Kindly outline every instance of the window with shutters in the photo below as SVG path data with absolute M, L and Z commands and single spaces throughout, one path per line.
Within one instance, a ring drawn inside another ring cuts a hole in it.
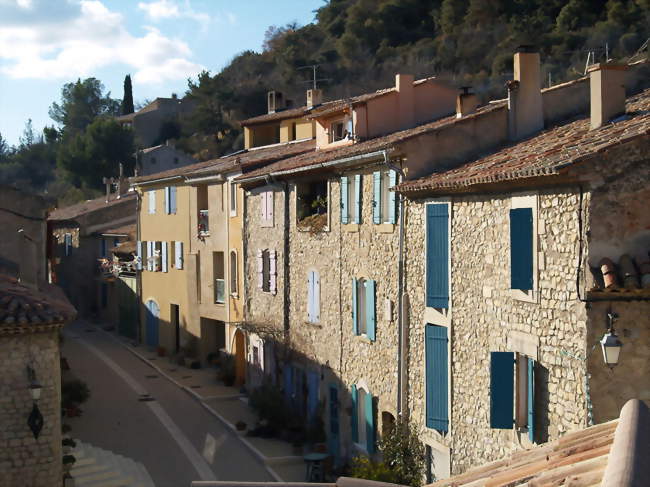
M 183 242 L 177 241 L 173 242 L 174 252 L 174 267 L 179 270 L 183 269 Z
M 352 308 L 353 330 L 355 335 L 364 336 L 370 340 L 374 341 L 376 337 L 376 294 L 375 296 L 376 281 L 363 278 L 355 279 L 352 280 Z
M 275 250 L 269 249 L 259 249 L 257 255 L 258 286 L 263 292 L 267 292 L 275 295 L 277 291 L 277 254 Z
M 272 227 L 274 222 L 273 218 L 274 208 L 274 193 L 271 189 L 260 193 L 261 226 L 266 227 Z
M 352 386 L 351 397 L 352 395 L 352 412 L 351 419 L 352 439 L 358 449 L 370 454 L 375 453 L 376 433 L 376 417 L 375 404 L 372 396 L 365 382 L 362 381 Z
M 529 302 L 536 302 L 538 297 L 536 292 L 537 286 L 537 276 L 538 272 L 537 265 L 537 195 L 524 195 L 520 196 L 513 196 L 511 200 L 511 208 L 509 212 L 510 240 L 509 238 L 510 254 L 510 285 L 512 298 Z
M 197 233 L 199 237 L 208 236 L 210 230 L 209 221 L 208 192 L 207 185 L 197 186 L 197 198 L 198 224 Z
M 425 369 L 426 391 L 426 426 L 443 434 L 449 432 L 449 408 L 448 404 L 449 392 L 449 386 L 448 335 L 448 328 L 441 326 L 427 324 L 425 328 Z
M 213 271 L 214 293 L 214 303 L 221 304 L 225 303 L 225 285 L 224 252 L 213 252 Z
M 347 133 L 344 120 L 340 119 L 342 120 L 337 120 L 331 123 L 329 129 L 329 142 L 332 143 L 341 140 L 345 139 L 347 137 Z
M 426 288 L 426 306 L 433 309 L 444 317 L 448 315 L 450 304 L 450 270 L 450 239 L 449 235 L 450 221 L 450 203 L 431 203 L 426 205 L 426 266 L 425 270 Z
M 232 296 L 237 296 L 238 290 L 238 263 L 237 254 L 235 250 L 230 250 L 230 292 Z
M 229 183 L 229 195 L 230 205 L 229 203 L 230 211 L 230 216 L 233 217 L 237 215 L 237 184 L 230 178 Z
M 65 256 L 70 256 L 72 253 L 72 234 L 67 232 L 64 236 L 64 248 Z
M 148 196 L 148 213 L 151 214 L 155 214 L 156 212 L 156 190 L 150 190 L 147 192 Z
M 341 177 L 340 183 L 341 195 L 341 223 L 346 224 L 361 224 L 362 182 L 362 176 L 358 174 L 357 175 L 345 176 Z
M 397 173 L 393 170 L 383 170 L 373 172 L 373 199 L 372 203 L 373 211 L 373 224 L 395 224 L 397 217 L 397 203 L 396 193 L 389 189 L 397 184 Z
M 164 192 L 164 197 L 165 214 L 176 214 L 177 194 L 177 189 L 174 185 L 170 187 L 165 187 Z
M 320 277 L 318 272 L 314 270 L 310 270 L 308 273 L 308 291 L 307 304 L 308 322 L 313 323 L 318 323 L 320 320 Z

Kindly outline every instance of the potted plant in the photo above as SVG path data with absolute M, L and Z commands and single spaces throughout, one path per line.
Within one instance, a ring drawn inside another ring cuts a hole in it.
M 64 454 L 62 461 L 63 465 L 63 469 L 66 474 L 68 474 L 76 460 L 74 456 L 70 454 L 66 454 L 65 456 Z
M 68 453 L 74 448 L 76 447 L 76 442 L 71 438 L 64 438 L 62 441 L 63 452 L 67 454 Z

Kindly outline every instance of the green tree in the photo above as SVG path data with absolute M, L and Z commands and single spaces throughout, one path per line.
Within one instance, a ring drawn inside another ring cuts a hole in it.
M 121 114 L 126 115 L 134 112 L 134 107 L 132 89 L 131 77 L 127 74 L 124 80 L 124 94 L 121 105 Z
M 20 145 L 22 147 L 29 147 L 35 143 L 35 135 L 33 129 L 32 119 L 30 117 L 25 124 L 25 127 L 22 134 L 19 139 Z

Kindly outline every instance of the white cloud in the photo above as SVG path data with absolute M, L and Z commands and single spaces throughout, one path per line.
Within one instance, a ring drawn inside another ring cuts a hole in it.
M 160 83 L 170 80 L 185 79 L 201 71 L 204 67 L 190 60 L 193 52 L 183 40 L 167 37 L 156 29 L 148 28 L 144 36 L 137 37 L 128 32 L 124 26 L 125 20 L 120 13 L 110 11 L 100 0 L 81 0 L 75 4 L 76 12 L 54 22 L 47 18 L 38 6 L 33 10 L 39 16 L 26 23 L 24 17 L 14 22 L 0 20 L 0 70 L 15 78 L 33 78 L 42 79 L 61 78 L 68 79 L 92 75 L 98 69 L 115 64 L 125 64 L 134 70 L 134 81 L 141 83 Z
M 156 22 L 167 19 L 180 18 L 186 18 L 191 19 L 201 24 L 203 28 L 207 27 L 211 20 L 209 15 L 205 13 L 195 11 L 191 6 L 189 0 L 186 0 L 182 6 L 172 0 L 157 0 L 149 2 L 138 2 L 138 8 L 144 11 L 151 20 Z

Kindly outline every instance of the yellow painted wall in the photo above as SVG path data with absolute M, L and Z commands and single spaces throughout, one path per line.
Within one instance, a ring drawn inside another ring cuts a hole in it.
M 288 142 L 294 140 L 306 139 L 315 137 L 315 121 L 298 118 L 296 119 L 282 120 L 280 127 L 280 142 Z M 295 130 L 296 134 L 295 138 L 292 138 L 292 129 L 294 123 L 296 126 Z
M 246 148 L 257 147 L 278 143 L 280 141 L 279 136 L 279 122 L 274 122 L 272 123 L 256 125 L 247 128 L 249 131 L 248 141 L 246 143 L 246 135 L 245 138 Z
M 230 322 L 239 322 L 243 321 L 244 315 L 244 285 L 242 277 L 243 271 L 243 231 L 244 191 L 237 184 L 237 210 L 235 214 L 229 216 L 228 225 L 229 229 L 228 236 L 228 276 L 233 271 L 230 267 L 230 251 L 235 251 L 237 255 L 237 292 L 234 294 L 230 288 L 230 279 L 229 282 L 229 290 Z

